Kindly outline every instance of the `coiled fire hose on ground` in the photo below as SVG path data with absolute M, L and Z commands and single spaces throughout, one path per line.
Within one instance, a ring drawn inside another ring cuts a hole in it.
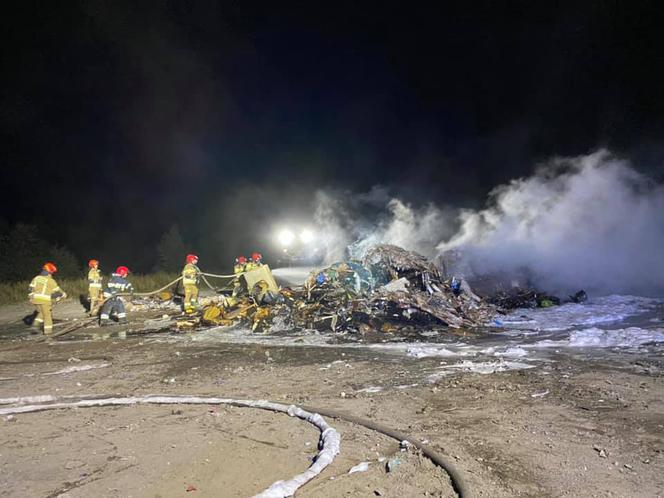
M 210 397 L 184 396 L 159 396 L 151 395 L 139 397 L 113 397 L 89 399 L 77 399 L 73 397 L 61 398 L 50 396 L 41 396 L 18 398 L 0 399 L 0 404 L 13 404 L 6 408 L 0 408 L 0 415 L 9 415 L 57 409 L 129 405 L 138 404 L 196 404 L 227 405 L 254 408 L 283 413 L 300 418 L 314 425 L 321 431 L 320 440 L 320 449 L 316 456 L 314 463 L 304 472 L 284 481 L 277 481 L 262 492 L 256 495 L 257 498 L 279 498 L 291 496 L 303 485 L 321 473 L 333 460 L 340 451 L 340 434 L 328 424 L 321 415 L 307 411 L 297 406 L 280 404 L 262 400 L 244 400 Z M 36 402 L 40 404 L 21 405 L 27 403 Z
M 400 441 L 407 441 L 419 450 L 434 463 L 447 472 L 454 488 L 460 498 L 469 498 L 466 485 L 456 468 L 444 457 L 425 445 L 420 443 L 404 434 L 376 422 L 333 410 L 274 403 L 264 400 L 244 400 L 210 397 L 186 396 L 161 396 L 153 395 L 138 397 L 98 397 L 82 399 L 76 396 L 57 397 L 46 395 L 0 399 L 0 405 L 13 405 L 6 408 L 0 408 L 0 416 L 56 409 L 128 405 L 137 404 L 208 404 L 219 405 L 224 404 L 239 407 L 248 407 L 284 413 L 303 419 L 319 428 L 321 432 L 320 443 L 320 450 L 313 464 L 304 472 L 286 481 L 277 481 L 264 491 L 255 496 L 262 498 L 272 498 L 292 496 L 297 489 L 321 473 L 333 460 L 340 451 L 340 435 L 335 429 L 328 425 L 323 416 L 348 422 L 365 427 Z

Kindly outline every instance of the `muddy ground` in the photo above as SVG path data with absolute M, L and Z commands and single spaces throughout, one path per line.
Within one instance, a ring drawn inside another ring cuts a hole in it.
M 455 462 L 473 496 L 501 497 L 526 496 L 664 497 L 664 385 L 659 364 L 645 364 L 633 356 L 620 360 L 564 355 L 539 368 L 481 375 L 468 373 L 431 378 L 440 359 L 419 359 L 365 349 L 297 346 L 275 347 L 196 341 L 196 333 L 131 335 L 124 339 L 113 337 L 119 328 L 106 329 L 112 336 L 101 340 L 92 330 L 45 342 L 28 335 L 20 319 L 30 308 L 16 305 L 0 310 L 0 398 L 34 395 L 110 395 L 189 394 L 270 400 L 332 409 L 376 421 L 423 441 Z M 315 453 L 319 434 L 314 427 L 298 419 L 254 409 L 212 406 L 137 406 L 92 408 L 24 414 L 0 419 L 0 496 L 141 497 L 251 496 L 277 481 L 305 471 Z M 296 496 L 456 496 L 445 473 L 415 451 L 400 451 L 398 442 L 368 429 L 337 420 L 327 420 L 342 433 L 342 451 L 331 466 L 301 490 Z M 80 308 L 71 302 L 55 311 L 62 318 L 83 317 Z M 368 471 L 347 474 L 359 462 L 370 462 Z M 384 464 L 396 457 L 400 463 L 388 474 Z M 146 314 L 133 313 L 134 323 Z

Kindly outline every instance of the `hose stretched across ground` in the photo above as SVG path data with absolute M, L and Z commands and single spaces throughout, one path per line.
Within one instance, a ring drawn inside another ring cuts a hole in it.
M 236 273 L 238 274 L 226 275 L 221 275 L 208 273 L 202 272 L 201 275 L 202 275 L 214 278 L 219 278 L 232 279 L 237 277 L 247 272 Z
M 244 400 L 209 397 L 185 396 L 151 396 L 100 398 L 72 400 L 72 397 L 37 396 L 16 398 L 0 399 L 0 404 L 13 404 L 6 408 L 0 408 L 0 415 L 9 415 L 55 409 L 129 405 L 138 404 L 208 404 L 217 405 L 224 404 L 239 407 L 247 407 L 285 413 L 292 417 L 295 416 L 314 425 L 321 431 L 320 442 L 320 449 L 313 463 L 308 469 L 288 480 L 282 481 L 277 481 L 253 498 L 281 498 L 291 496 L 303 485 L 321 473 L 334 459 L 340 451 L 340 434 L 332 427 L 328 425 L 321 415 L 307 411 L 297 406 L 280 404 L 262 400 Z M 29 405 L 22 405 L 22 403 L 38 403 Z
M 289 481 L 278 481 L 259 496 L 265 498 L 277 496 L 290 496 L 290 494 L 283 494 L 285 490 L 293 494 L 296 489 L 320 473 L 332 460 L 339 451 L 340 435 L 324 421 L 323 416 L 342 420 L 371 429 L 400 441 L 407 441 L 418 449 L 435 464 L 447 472 L 454 488 L 460 498 L 470 497 L 466 484 L 458 471 L 452 463 L 429 447 L 406 435 L 376 422 L 329 409 L 290 406 L 282 405 L 262 400 L 258 401 L 185 396 L 152 396 L 125 398 L 111 398 L 95 397 L 74 401 L 75 396 L 56 397 L 48 395 L 40 396 L 0 399 L 0 404 L 14 404 L 8 408 L 0 408 L 0 415 L 4 415 L 70 407 L 83 407 L 147 403 L 164 404 L 171 403 L 226 404 L 243 407 L 253 407 L 275 411 L 285 412 L 292 416 L 297 416 L 317 425 L 321 430 L 323 447 L 315 464 L 304 473 Z M 320 460 L 322 454 L 326 452 L 325 463 L 321 462 L 321 468 L 313 468 Z M 299 485 L 294 488 L 286 486 L 298 479 Z M 41 403 L 33 405 L 21 406 L 27 403 Z M 332 431 L 334 435 L 330 435 L 327 431 Z M 306 475 L 306 480 L 300 481 Z
M 181 276 L 176 279 L 162 287 L 156 290 L 150 292 L 136 293 L 138 292 L 132 293 L 121 293 L 115 295 L 117 296 L 132 296 L 145 297 L 157 294 L 167 289 L 178 282 L 184 278 Z
M 159 293 L 167 289 L 178 282 L 184 278 L 181 276 L 176 279 L 162 287 L 156 290 L 148 292 L 144 292 L 140 293 L 136 292 L 132 294 L 128 293 L 120 293 L 116 296 L 130 296 L 145 297 L 154 295 Z M 206 273 L 202 273 L 200 274 L 205 282 L 212 290 L 217 290 L 205 279 L 205 275 L 206 276 L 217 278 L 233 279 L 237 277 L 242 274 L 226 275 L 221 275 Z
M 304 406 L 304 410 L 313 410 L 323 416 L 342 420 L 371 429 L 393 438 L 399 441 L 407 441 L 413 446 L 421 450 L 423 454 L 427 457 L 435 464 L 447 472 L 454 488 L 460 498 L 466 498 L 470 496 L 468 492 L 466 484 L 458 471 L 451 462 L 441 455 L 437 453 L 431 448 L 404 434 L 376 422 L 340 412 L 330 409 L 325 409 L 313 408 Z

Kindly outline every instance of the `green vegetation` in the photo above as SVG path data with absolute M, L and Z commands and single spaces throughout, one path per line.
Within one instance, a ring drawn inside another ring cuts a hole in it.
M 146 275 L 129 275 L 128 279 L 133 285 L 136 292 L 149 292 L 162 287 L 178 277 L 180 273 L 157 272 Z M 22 302 L 27 302 L 28 289 L 30 281 L 25 280 L 16 282 L 6 282 L 0 283 L 0 304 L 6 304 Z M 78 299 L 80 295 L 88 296 L 88 283 L 86 278 L 70 279 L 65 278 L 61 280 L 56 273 L 55 278 L 60 286 L 68 295 L 70 299 Z M 106 282 L 109 275 L 104 275 L 104 285 Z
M 19 223 L 7 230 L 0 230 L 0 281 L 16 283 L 32 278 L 35 272 L 39 270 L 45 262 L 50 261 L 55 262 L 58 269 L 58 275 L 62 278 L 76 278 L 80 275 L 82 270 L 75 256 L 66 248 L 52 244 L 41 238 L 39 229 L 35 226 Z

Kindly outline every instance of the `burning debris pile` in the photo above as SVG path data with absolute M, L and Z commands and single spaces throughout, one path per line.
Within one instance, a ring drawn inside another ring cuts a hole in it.
M 244 324 L 257 331 L 271 331 L 298 328 L 336 332 L 343 331 L 364 333 L 375 330 L 385 332 L 413 329 L 417 327 L 475 327 L 489 323 L 497 310 L 477 296 L 464 281 L 455 279 L 445 280 L 435 265 L 419 254 L 391 245 L 379 245 L 368 251 L 362 261 L 348 261 L 337 263 L 311 274 L 303 286 L 296 288 L 284 288 L 277 292 L 265 283 L 247 278 L 237 300 L 220 297 L 208 305 L 196 316 L 188 317 L 180 326 Z
M 559 297 L 542 292 L 532 288 L 526 288 L 516 287 L 509 291 L 499 290 L 489 297 L 488 301 L 505 310 L 510 310 L 520 308 L 545 308 L 571 302 L 579 304 L 587 301 L 587 295 L 585 291 L 581 290 L 576 293 L 565 300 L 561 300 Z

